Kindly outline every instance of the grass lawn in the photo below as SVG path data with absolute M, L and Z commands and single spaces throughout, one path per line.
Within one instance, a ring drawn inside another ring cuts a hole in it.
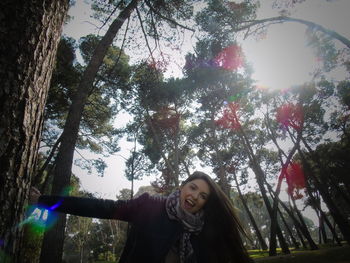
M 318 250 L 310 251 L 292 251 L 292 254 L 288 255 L 280 255 L 273 257 L 268 257 L 268 252 L 256 251 L 248 251 L 256 263 L 350 263 L 350 245 L 343 245 L 342 247 L 322 248 Z

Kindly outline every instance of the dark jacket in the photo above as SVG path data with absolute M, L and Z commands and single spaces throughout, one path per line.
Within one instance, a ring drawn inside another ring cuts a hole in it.
M 39 204 L 49 207 L 58 204 L 56 211 L 81 216 L 105 219 L 116 219 L 126 221 L 131 223 L 131 228 L 121 257 L 119 263 L 137 263 L 141 262 L 154 263 L 163 263 L 169 250 L 176 240 L 180 237 L 182 230 L 181 224 L 177 221 L 169 219 L 165 207 L 165 198 L 161 197 L 153 197 L 146 193 L 137 198 L 128 201 L 120 200 L 116 201 L 110 200 L 82 198 L 78 197 L 41 196 L 39 200 Z M 197 263 L 207 263 L 207 258 L 203 245 L 201 244 L 199 236 L 192 235 L 191 242 L 197 259 Z

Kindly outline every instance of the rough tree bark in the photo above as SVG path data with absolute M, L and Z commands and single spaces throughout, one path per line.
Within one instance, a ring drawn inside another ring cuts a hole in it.
M 21 230 L 18 225 L 23 219 L 24 207 L 31 183 L 31 179 L 35 165 L 42 127 L 44 107 L 55 61 L 56 52 L 65 16 L 68 10 L 69 0 L 48 0 L 24 1 L 2 0 L 0 4 L 0 26 L 1 30 L 0 53 L 0 78 L 1 82 L 0 91 L 0 218 L 0 250 L 0 261 L 5 262 L 9 260 L 13 262 L 18 262 L 19 252 L 22 235 Z

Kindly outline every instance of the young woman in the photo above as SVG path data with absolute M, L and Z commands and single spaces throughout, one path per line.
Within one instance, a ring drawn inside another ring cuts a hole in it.
M 238 263 L 251 262 L 240 237 L 240 232 L 244 232 L 236 217 L 231 201 L 207 174 L 200 172 L 195 172 L 183 182 L 181 187 L 167 197 L 151 196 L 146 193 L 137 198 L 126 201 L 120 200 L 116 201 L 73 197 L 47 196 L 40 196 L 38 204 L 49 207 L 56 206 L 55 211 L 81 216 L 108 219 L 116 219 L 130 222 L 132 226 L 119 262 L 124 263 L 137 263 L 141 262 L 158 263 L 225 263 L 233 262 Z

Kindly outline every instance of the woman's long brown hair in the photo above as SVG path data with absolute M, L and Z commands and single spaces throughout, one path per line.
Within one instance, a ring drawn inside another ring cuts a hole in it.
M 201 238 L 205 244 L 209 252 L 210 262 L 227 263 L 235 262 L 236 263 L 243 263 L 252 262 L 243 244 L 240 233 L 244 235 L 246 234 L 236 215 L 234 207 L 231 201 L 216 183 L 206 174 L 202 172 L 196 171 L 181 184 L 183 185 L 196 179 L 202 179 L 209 185 L 210 191 L 209 199 L 208 200 L 204 207 L 205 217 L 205 223 L 201 234 Z

